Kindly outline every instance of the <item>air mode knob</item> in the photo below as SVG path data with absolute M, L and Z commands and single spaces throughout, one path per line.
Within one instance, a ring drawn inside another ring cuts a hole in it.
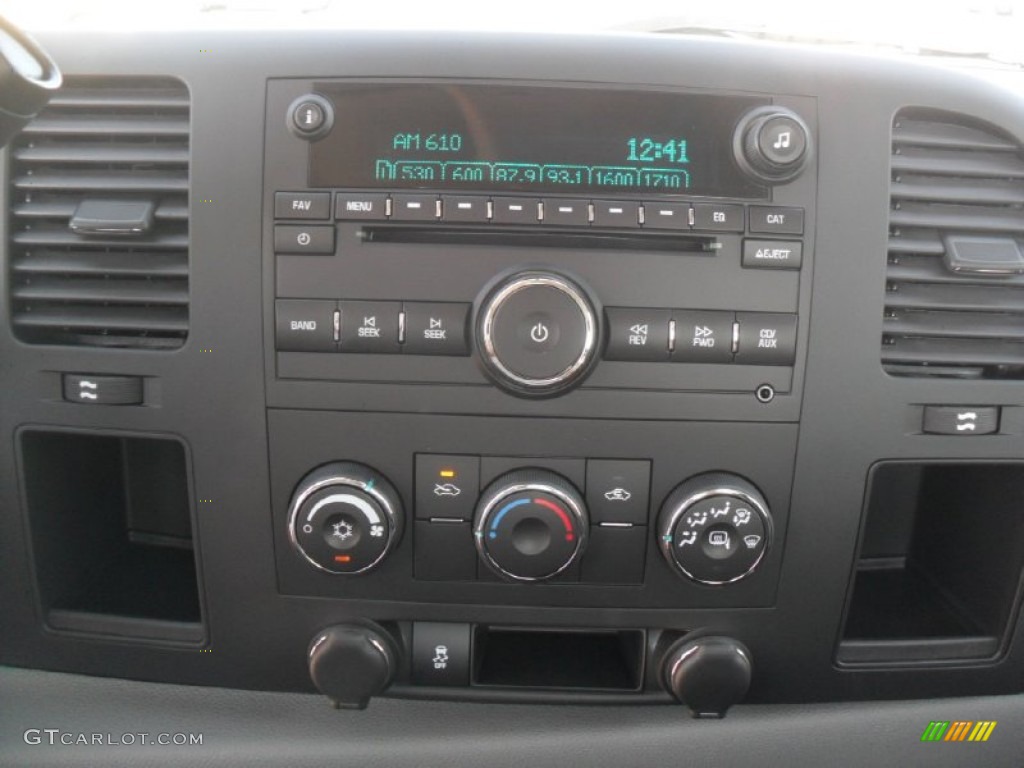
M 578 491 L 567 479 L 547 470 L 523 469 L 508 473 L 497 479 L 485 490 L 478 503 L 474 520 L 474 536 L 478 553 L 487 566 L 504 578 L 515 581 L 534 582 L 549 579 L 564 571 L 583 554 L 587 538 L 588 520 L 584 502 Z
M 485 371 L 498 385 L 516 394 L 528 396 L 548 396 L 558 394 L 579 383 L 592 369 L 599 346 L 599 314 L 588 292 L 577 282 L 559 274 L 542 270 L 524 270 L 500 280 L 483 295 L 475 316 L 476 343 Z
M 399 495 L 384 477 L 369 467 L 351 462 L 336 462 L 319 467 L 301 480 L 293 495 L 288 515 L 288 533 L 293 546 L 311 564 L 320 570 L 335 574 L 353 575 L 367 572 L 379 565 L 398 542 L 402 528 L 402 509 Z
M 658 520 L 658 545 L 667 563 L 680 575 L 702 584 L 719 585 L 735 582 L 752 574 L 764 557 L 771 543 L 772 533 L 772 519 L 764 497 L 750 482 L 737 476 L 723 473 L 710 473 L 692 478 L 677 487 L 663 503 Z
M 766 106 L 757 108 L 747 113 L 738 124 L 734 137 L 734 152 L 737 162 L 750 176 L 767 183 L 780 183 L 790 181 L 798 176 L 806 165 L 812 153 L 810 132 L 805 122 L 795 112 L 782 107 Z

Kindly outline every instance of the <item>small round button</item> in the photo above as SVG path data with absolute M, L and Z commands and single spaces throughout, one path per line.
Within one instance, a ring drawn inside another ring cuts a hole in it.
M 321 570 L 337 574 L 355 574 L 369 571 L 380 563 L 397 541 L 401 529 L 400 504 L 397 494 L 385 479 L 367 467 L 347 462 L 337 462 L 320 468 L 303 479 L 293 498 L 289 514 L 289 534 L 294 546 L 307 561 Z
M 323 97 L 316 94 L 308 94 L 297 99 L 291 104 L 288 110 L 288 127 L 299 137 L 309 140 L 317 139 L 327 134 L 333 125 L 333 108 L 331 103 Z
M 771 518 L 761 494 L 747 481 L 731 475 L 713 474 L 693 478 L 678 487 L 666 499 L 659 516 L 659 545 L 666 560 L 677 572 L 695 581 L 710 585 L 725 584 L 740 580 L 754 571 L 764 557 L 770 542 Z
M 523 272 L 502 283 L 486 297 L 478 314 L 478 342 L 486 370 L 498 383 L 519 394 L 555 394 L 578 382 L 588 371 L 593 362 L 597 345 L 598 324 L 596 312 L 583 289 L 563 276 L 542 272 Z

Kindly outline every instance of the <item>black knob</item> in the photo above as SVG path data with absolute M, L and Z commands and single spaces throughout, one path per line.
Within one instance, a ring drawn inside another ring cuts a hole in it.
M 755 109 L 745 115 L 737 126 L 734 139 L 734 153 L 738 163 L 747 173 L 760 181 L 771 183 L 787 182 L 797 177 L 805 167 L 811 155 L 811 140 L 809 128 L 797 114 L 785 108 L 765 106 Z
M 664 686 L 676 699 L 690 708 L 694 716 L 700 718 L 723 718 L 729 707 L 741 701 L 747 693 L 752 675 L 752 659 L 749 650 L 737 640 L 721 636 L 705 636 L 691 640 L 684 640 L 671 647 L 663 660 L 662 673 Z
M 500 386 L 516 394 L 531 396 L 548 396 L 560 393 L 579 383 L 592 369 L 599 346 L 599 316 L 587 291 L 569 278 L 551 272 L 527 270 L 516 273 L 500 281 L 484 294 L 476 314 L 476 342 L 485 371 Z
M 332 102 L 319 94 L 306 94 L 293 101 L 287 112 L 287 126 L 298 137 L 311 141 L 322 138 L 331 130 L 334 120 L 334 108 Z
M 400 498 L 391 484 L 381 475 L 369 467 L 350 462 L 337 462 L 320 467 L 302 479 L 294 493 L 289 510 L 288 531 L 290 539 L 297 551 L 311 564 L 321 570 L 336 574 L 356 574 L 368 572 L 380 564 L 400 539 L 402 528 L 402 510 Z
M 533 582 L 548 579 L 564 571 L 581 556 L 586 544 L 588 523 L 584 500 L 568 480 L 550 471 L 535 469 L 524 469 L 511 472 L 497 479 L 485 490 L 478 503 L 474 523 L 475 542 L 479 554 L 488 567 L 504 578 L 516 581 Z
M 345 624 L 328 627 L 317 634 L 310 644 L 307 654 L 309 673 L 318 690 L 331 699 L 337 707 L 364 709 L 370 698 L 383 692 L 392 682 L 399 664 L 399 649 L 390 634 L 371 621 L 360 624 Z
M 663 503 L 658 520 L 658 545 L 665 559 L 676 572 L 701 584 L 720 585 L 737 581 L 753 573 L 768 551 L 772 535 L 772 520 L 764 497 L 751 483 L 737 476 L 721 473 L 711 473 L 691 478 L 676 488 Z

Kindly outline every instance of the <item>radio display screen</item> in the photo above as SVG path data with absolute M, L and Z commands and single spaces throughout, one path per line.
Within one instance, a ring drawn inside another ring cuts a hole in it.
M 608 197 L 624 194 L 717 196 L 735 198 L 765 198 L 768 190 L 745 177 L 733 158 L 733 132 L 740 117 L 751 108 L 768 103 L 765 99 L 662 91 L 431 82 L 426 84 L 386 83 L 319 84 L 315 89 L 334 104 L 334 124 L 327 136 L 311 144 L 309 178 L 311 187 L 329 187 L 583 194 Z

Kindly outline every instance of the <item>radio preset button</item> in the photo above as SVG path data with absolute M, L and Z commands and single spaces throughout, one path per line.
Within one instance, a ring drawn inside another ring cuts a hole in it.
M 593 225 L 600 227 L 636 228 L 640 226 L 640 207 L 639 203 L 610 201 L 593 201 L 594 210 Z
M 671 356 L 673 361 L 691 363 L 730 363 L 733 359 L 732 345 L 735 316 L 733 312 L 694 310 L 682 310 L 672 312 L 675 328 L 674 349 Z
M 797 334 L 797 314 L 737 313 L 737 321 L 739 325 L 739 343 L 734 362 L 742 364 L 769 365 L 792 365 L 795 359 Z
M 397 194 L 392 196 L 392 202 L 391 219 L 398 221 L 434 221 L 438 219 L 438 197 L 434 195 L 404 194 Z
M 751 206 L 749 213 L 749 230 L 754 233 L 775 234 L 802 234 L 804 230 L 805 211 L 801 208 L 774 206 Z
M 800 269 L 802 262 L 802 243 L 797 241 L 754 240 L 744 240 L 742 263 L 743 267 L 749 267 L 771 269 Z
M 468 355 L 467 328 L 469 304 L 426 302 L 406 302 L 404 306 L 405 318 L 405 335 L 403 352 L 413 354 L 459 356 Z
M 325 352 L 336 352 L 334 330 L 334 315 L 338 305 L 333 301 L 311 300 L 276 300 L 276 349 L 280 351 Z
M 488 221 L 487 198 L 482 196 L 442 196 L 442 219 L 447 222 L 483 223 Z
M 539 201 L 535 199 L 525 198 L 494 197 L 493 202 L 493 213 L 492 222 L 499 224 L 537 224 L 539 220 Z
M 619 360 L 659 362 L 667 360 L 669 355 L 669 329 L 671 314 L 668 310 L 633 308 L 607 308 L 605 312 L 608 324 L 608 340 L 604 355 L 605 360 Z
M 336 197 L 335 214 L 336 218 L 346 220 L 385 220 L 387 216 L 387 208 L 388 196 L 383 194 L 352 192 L 338 192 Z
M 585 226 L 589 225 L 589 202 L 585 200 L 568 200 L 546 199 L 543 203 L 543 223 L 550 225 Z
M 694 229 L 701 230 L 739 232 L 744 231 L 744 208 L 740 205 L 699 203 L 693 205 L 694 221 Z
M 649 202 L 645 202 L 643 207 L 644 213 L 644 226 L 651 228 L 686 230 L 690 230 L 690 221 L 691 209 L 689 204 Z
M 335 249 L 335 230 L 333 226 L 324 226 L 276 225 L 274 229 L 275 251 L 281 254 L 333 254 Z
M 275 192 L 275 217 L 281 219 L 327 219 L 330 215 L 330 192 Z
M 339 305 L 341 312 L 340 347 L 341 352 L 394 353 L 400 352 L 399 335 L 399 321 L 401 305 L 397 302 L 341 301 Z

